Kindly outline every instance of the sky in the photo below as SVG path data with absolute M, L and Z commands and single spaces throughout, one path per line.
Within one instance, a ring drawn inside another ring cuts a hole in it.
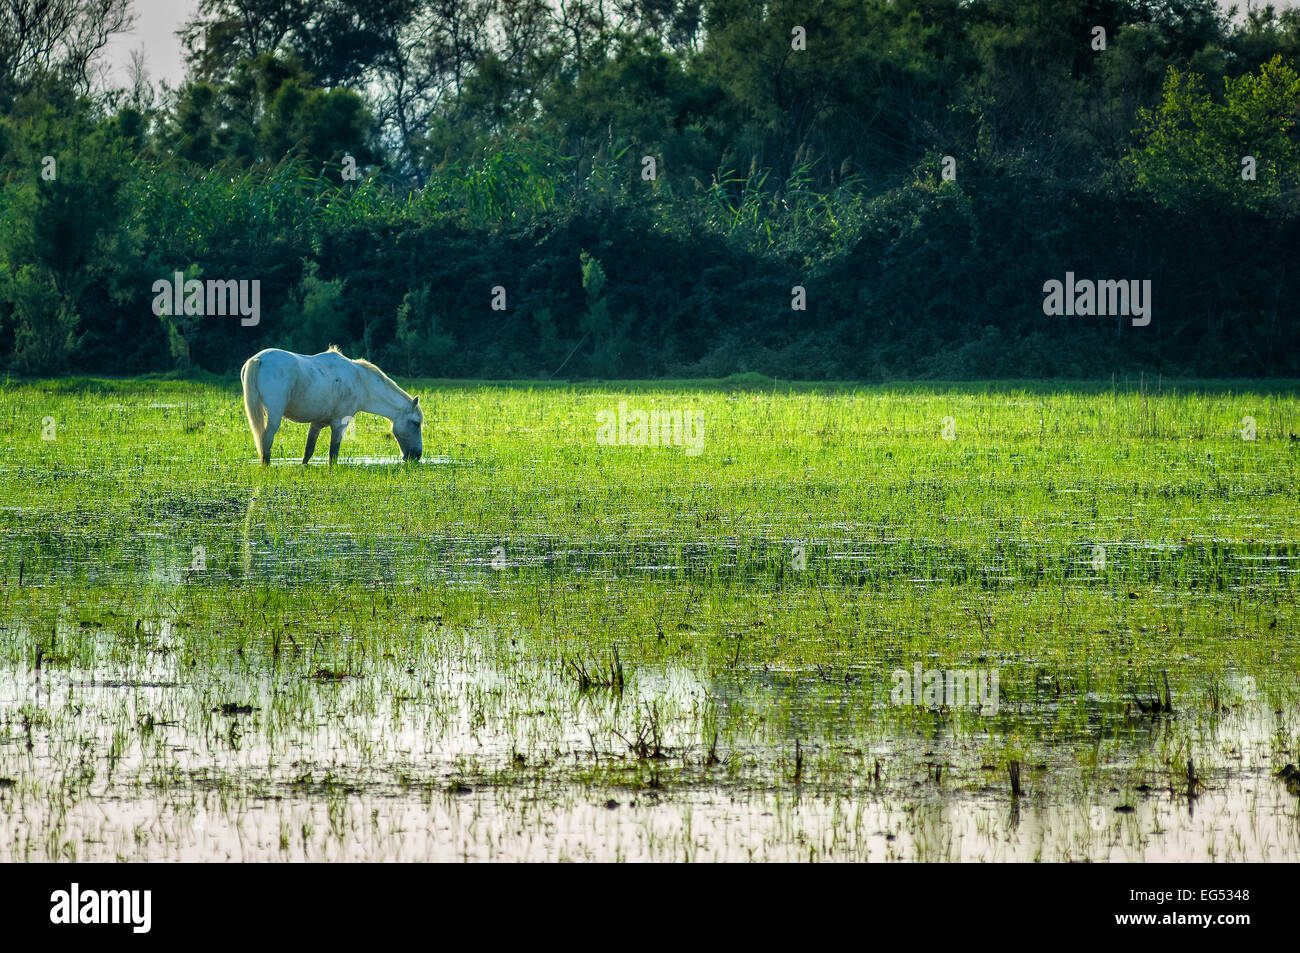
M 184 78 L 184 68 L 180 40 L 175 34 L 193 15 L 198 5 L 198 0 L 133 0 L 132 8 L 137 20 L 131 32 L 113 37 L 104 54 L 104 61 L 110 72 L 110 85 L 125 85 L 127 78 L 131 51 L 143 48 L 145 52 L 145 68 L 154 84 L 164 80 L 174 87 Z
M 184 73 L 180 42 L 175 32 L 193 15 L 199 0 L 134 0 L 133 7 L 137 19 L 132 32 L 115 37 L 105 52 L 105 65 L 109 68 L 110 85 L 126 85 L 130 52 L 144 47 L 146 69 L 154 83 L 165 81 L 174 87 L 183 79 Z M 1275 8 L 1300 6 L 1300 0 L 1272 0 Z M 1242 9 L 1246 8 L 1247 0 L 1240 0 L 1236 4 L 1224 2 L 1219 5 L 1226 7 L 1235 5 Z M 1254 6 L 1263 6 L 1263 2 L 1254 2 Z

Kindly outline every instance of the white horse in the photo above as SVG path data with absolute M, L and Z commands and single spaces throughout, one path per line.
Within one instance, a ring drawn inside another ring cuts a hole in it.
M 306 465 L 313 456 L 318 436 L 323 426 L 331 427 L 329 462 L 335 464 L 346 426 L 356 413 L 366 411 L 392 420 L 392 432 L 406 461 L 417 461 L 422 455 L 422 414 L 418 397 L 412 397 L 371 362 L 346 358 L 335 346 L 326 352 L 309 356 L 272 348 L 257 352 L 241 369 L 245 410 L 263 465 L 270 464 L 272 443 L 283 418 L 310 425 L 303 461 Z

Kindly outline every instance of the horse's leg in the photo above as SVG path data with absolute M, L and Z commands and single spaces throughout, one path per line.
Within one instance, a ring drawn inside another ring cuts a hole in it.
M 331 437 L 329 451 L 329 463 L 332 465 L 336 463 L 346 428 L 346 424 L 341 421 L 334 421 L 331 425 Z
M 262 459 L 264 465 L 269 465 L 271 459 L 272 445 L 282 419 L 282 413 L 276 411 L 268 406 L 267 411 L 267 424 L 263 433 L 262 444 Z
M 304 466 L 308 464 L 314 454 L 318 436 L 324 425 L 317 423 L 312 423 L 309 428 L 303 461 Z

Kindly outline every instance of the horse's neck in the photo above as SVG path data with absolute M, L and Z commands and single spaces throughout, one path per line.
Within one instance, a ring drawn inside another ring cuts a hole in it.
M 361 365 L 354 365 L 357 370 L 361 386 L 362 405 L 360 410 L 392 419 L 403 411 L 410 402 L 410 398 L 376 372 Z

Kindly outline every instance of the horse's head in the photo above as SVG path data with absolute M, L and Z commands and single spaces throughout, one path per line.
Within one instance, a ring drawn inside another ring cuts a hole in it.
M 417 395 L 412 401 L 408 409 L 394 418 L 392 424 L 392 433 L 400 448 L 404 460 L 414 462 L 422 457 L 422 434 L 423 414 L 419 406 L 419 399 Z

